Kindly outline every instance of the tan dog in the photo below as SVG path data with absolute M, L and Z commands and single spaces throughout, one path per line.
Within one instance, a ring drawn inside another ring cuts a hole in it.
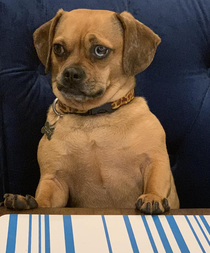
M 41 173 L 40 181 L 36 192 L 35 201 L 31 196 L 24 197 L 17 195 L 6 194 L 4 204 L 8 207 L 24 209 L 36 207 L 37 203 L 41 207 L 64 207 L 68 204 L 73 207 L 102 208 L 131 208 L 136 207 L 146 213 L 159 214 L 171 208 L 179 208 L 179 203 L 170 167 L 165 141 L 165 132 L 157 119 L 150 111 L 144 98 L 140 97 L 133 97 L 133 90 L 135 86 L 135 75 L 148 67 L 152 61 L 159 43 L 160 39 L 153 31 L 135 19 L 132 15 L 127 12 L 119 14 L 109 11 L 79 9 L 68 12 L 59 10 L 54 18 L 36 30 L 34 34 L 35 47 L 41 61 L 45 66 L 47 71 L 51 71 L 53 92 L 58 99 L 49 110 L 45 126 L 42 130 L 45 134 L 40 142 L 38 150 L 38 157 Z

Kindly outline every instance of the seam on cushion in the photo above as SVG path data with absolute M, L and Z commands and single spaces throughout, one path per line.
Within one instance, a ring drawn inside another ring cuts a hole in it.
M 204 102 L 207 96 L 207 94 L 210 89 L 210 82 L 206 90 L 205 95 L 204 95 L 199 109 L 194 119 L 189 128 L 186 132 L 181 142 L 180 143 L 179 148 L 178 146 L 177 153 L 178 153 L 180 148 L 184 142 L 186 138 L 191 132 L 193 128 L 193 127 L 197 120 L 200 114 L 203 107 Z
M 127 0 L 127 4 L 128 12 L 132 13 L 131 12 L 130 8 L 131 2 L 131 0 Z
M 1 87 L 1 81 L 0 83 L 0 150 L 1 154 L 0 163 L 0 168 L 2 176 L 2 189 L 4 193 L 9 192 L 8 171 L 7 168 L 7 163 L 6 148 L 5 136 L 4 127 L 4 122 L 3 105 L 3 93 Z

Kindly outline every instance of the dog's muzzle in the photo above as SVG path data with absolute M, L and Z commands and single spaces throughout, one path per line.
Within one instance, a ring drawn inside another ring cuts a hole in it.
M 86 76 L 85 72 L 84 71 L 81 67 L 77 66 L 73 67 L 69 67 L 64 70 L 62 77 L 62 82 L 64 86 L 74 87 L 75 86 L 83 82 Z
M 84 71 L 81 67 L 77 66 L 73 66 L 75 67 L 69 67 L 64 70 L 62 74 L 60 82 L 58 84 L 58 90 L 62 92 L 67 93 L 69 92 L 73 94 L 74 95 L 82 95 L 82 88 L 83 82 L 86 77 L 86 75 Z
M 103 89 L 95 90 L 95 89 L 94 85 L 86 83 L 85 81 L 86 77 L 86 74 L 84 70 L 79 66 L 71 66 L 73 67 L 69 67 L 64 70 L 57 85 L 58 90 L 65 96 L 71 95 L 74 96 L 78 96 L 79 100 L 85 97 L 88 98 L 94 98 L 99 97 L 103 95 L 104 91 Z

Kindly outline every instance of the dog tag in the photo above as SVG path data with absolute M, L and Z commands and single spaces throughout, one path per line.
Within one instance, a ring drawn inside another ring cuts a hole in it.
M 54 125 L 56 124 L 50 125 L 49 122 L 45 122 L 45 125 L 41 128 L 41 132 L 42 134 L 46 134 L 48 140 L 51 140 L 52 135 L 53 135 L 55 127 L 54 129 Z

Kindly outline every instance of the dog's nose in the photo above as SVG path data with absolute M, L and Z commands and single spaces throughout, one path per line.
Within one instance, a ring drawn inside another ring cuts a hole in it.
M 73 66 L 75 67 L 69 67 L 64 70 L 63 75 L 63 81 L 64 85 L 68 85 L 77 84 L 81 83 L 85 78 L 85 76 L 86 76 L 84 71 L 81 67 L 77 66 Z

